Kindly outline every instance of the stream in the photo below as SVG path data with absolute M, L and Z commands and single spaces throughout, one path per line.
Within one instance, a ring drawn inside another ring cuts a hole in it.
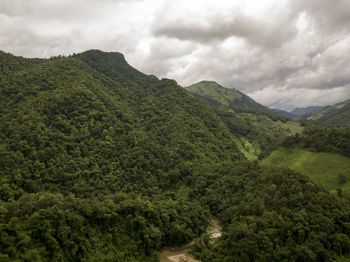
M 193 244 L 193 240 L 192 242 L 186 245 L 181 247 L 169 248 L 165 248 L 161 250 L 160 255 L 160 262 L 201 262 L 199 261 L 194 259 L 187 254 L 189 250 L 189 246 Z M 211 218 L 210 225 L 205 233 L 210 235 L 210 238 L 214 241 L 221 236 L 221 232 L 222 228 L 221 228 L 219 220 L 215 218 Z

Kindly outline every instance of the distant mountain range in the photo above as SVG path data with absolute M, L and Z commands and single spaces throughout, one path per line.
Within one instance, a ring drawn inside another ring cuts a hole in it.
M 279 109 L 276 108 L 272 109 L 275 112 L 279 114 L 283 115 L 292 119 L 297 120 L 302 119 L 308 116 L 313 113 L 322 109 L 326 107 L 320 106 L 308 106 L 310 107 L 298 108 L 294 109 L 293 111 L 289 112 Z

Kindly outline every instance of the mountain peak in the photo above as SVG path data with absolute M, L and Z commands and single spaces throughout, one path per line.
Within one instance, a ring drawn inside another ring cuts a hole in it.
M 147 77 L 148 76 L 129 65 L 125 58 L 123 54 L 118 52 L 105 52 L 97 49 L 93 49 L 73 56 L 85 62 L 91 67 L 97 71 L 115 80 L 122 81 L 126 81 L 127 79 L 131 79 L 135 82 L 144 87 L 148 86 L 158 80 L 157 78 L 151 76 Z
M 222 107 L 228 107 L 237 106 L 250 108 L 261 109 L 265 109 L 263 106 L 256 102 L 248 96 L 233 88 L 226 88 L 214 81 L 204 80 L 190 86 L 186 87 L 186 90 L 191 93 L 195 96 L 203 99 L 210 103 L 210 104 Z
M 221 88 L 235 91 L 236 92 L 238 91 L 234 89 L 230 89 L 225 87 L 214 81 L 208 80 L 202 80 L 198 82 L 187 87 L 185 88 L 188 89 L 200 89 L 213 88 L 213 89 L 217 88 Z
M 75 55 L 75 56 L 82 59 L 83 60 L 91 60 L 97 62 L 101 60 L 104 60 L 104 62 L 108 61 L 114 64 L 114 66 L 121 66 L 121 65 L 125 66 L 129 66 L 123 54 L 118 52 L 106 52 L 96 49 L 92 49 Z

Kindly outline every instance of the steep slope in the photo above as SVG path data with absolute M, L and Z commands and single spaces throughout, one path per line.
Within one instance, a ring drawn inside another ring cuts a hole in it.
M 223 87 L 215 82 L 207 81 L 203 81 L 185 88 L 186 90 L 194 96 L 210 104 L 217 112 L 229 128 L 232 133 L 236 138 L 237 143 L 242 151 L 248 159 L 256 159 L 259 154 L 264 150 L 282 139 L 286 136 L 298 132 L 302 132 L 302 127 L 296 122 L 290 121 L 285 117 L 273 112 L 269 109 L 261 105 L 246 95 L 234 89 L 230 89 Z
M 205 100 L 211 104 L 218 107 L 229 108 L 235 107 L 236 108 L 240 107 L 248 109 L 266 109 L 265 107 L 256 102 L 251 98 L 235 89 L 226 88 L 213 81 L 201 81 L 201 82 L 194 84 L 190 86 L 186 87 L 186 90 L 198 97 Z
M 182 185 L 186 185 L 192 174 L 192 166 L 242 158 L 228 130 L 212 108 L 187 94 L 172 80 L 158 80 L 151 76 L 147 76 L 130 67 L 119 54 L 108 54 L 98 51 L 90 51 L 76 57 L 60 58 L 45 60 L 26 59 L 2 53 L 0 64 L 5 69 L 0 80 L 0 222 L 1 226 L 0 257 L 2 261 L 26 260 L 33 261 L 52 261 L 57 260 L 80 261 L 88 258 L 97 261 L 149 261 L 153 251 L 165 245 L 179 245 L 191 239 L 205 229 L 208 214 L 197 204 L 182 197 L 181 203 L 174 197 L 165 196 L 168 189 L 175 191 Z M 18 223 L 11 223 L 12 219 L 21 221 L 19 230 Z
M 88 155 L 94 159 L 94 163 L 104 166 L 104 175 L 113 171 L 111 164 L 104 161 L 104 155 L 109 155 L 109 159 L 122 170 L 143 174 L 150 172 L 156 177 L 160 176 L 159 172 L 171 169 L 176 172 L 180 160 L 207 161 L 231 160 L 241 155 L 230 137 L 230 133 L 221 120 L 210 107 L 186 94 L 174 81 L 168 80 L 160 81 L 137 72 L 125 63 L 121 71 L 118 66 L 113 69 L 116 73 L 110 77 L 95 71 L 85 63 L 75 58 L 65 58 L 45 61 L 24 70 L 15 70 L 6 78 L 1 78 L 1 130 L 2 146 L 20 157 L 31 161 L 26 169 L 21 168 L 21 164 L 15 164 L 23 172 L 30 172 L 35 161 L 47 168 L 55 157 L 61 154 L 59 165 L 63 170 L 54 176 L 75 172 L 92 172 L 88 166 L 81 167 L 80 159 Z M 76 185 L 74 179 L 58 179 L 69 191 Z M 107 55 L 93 51 L 89 55 L 99 58 Z M 156 154 L 158 163 L 145 163 Z M 143 78 L 145 83 L 153 83 L 144 88 L 138 84 Z M 96 59 L 95 67 L 99 67 L 102 60 Z M 7 159 L 12 162 L 10 153 L 3 161 Z M 135 74 L 138 78 L 137 82 L 133 81 Z M 166 144 L 167 152 L 161 147 Z M 10 168 L 10 163 L 5 163 L 6 167 Z M 127 187 L 127 183 L 117 187 Z M 115 58 L 115 54 L 111 54 L 111 59 Z M 41 186 L 46 189 L 44 181 Z M 109 182 L 107 188 L 113 187 Z M 148 152 L 149 156 L 140 152 Z M 35 190 L 28 187 L 29 192 Z M 30 133 L 35 131 L 35 137 Z M 168 166 L 163 166 L 166 161 Z M 11 119 L 17 119 L 16 123 Z
M 350 100 L 347 100 L 343 102 L 335 105 L 324 108 L 324 109 L 317 112 L 308 117 L 309 120 L 314 120 L 326 126 L 331 127 L 350 128 Z

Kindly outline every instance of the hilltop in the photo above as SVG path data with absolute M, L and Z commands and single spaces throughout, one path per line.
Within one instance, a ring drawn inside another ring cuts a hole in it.
M 248 109 L 258 109 L 262 110 L 267 108 L 258 103 L 252 99 L 248 96 L 235 89 L 231 88 L 226 88 L 213 81 L 201 81 L 197 83 L 186 87 L 186 90 L 198 97 L 204 99 L 209 103 L 215 106 L 225 108 L 231 108 L 236 107 L 236 108 L 240 107 Z

